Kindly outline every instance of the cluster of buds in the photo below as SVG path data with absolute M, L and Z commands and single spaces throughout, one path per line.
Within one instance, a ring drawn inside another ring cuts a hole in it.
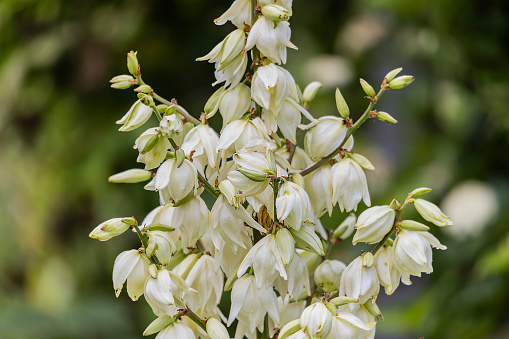
M 446 249 L 429 231 L 429 227 L 417 221 L 401 219 L 404 209 L 413 204 L 424 220 L 439 226 L 449 226 L 453 223 L 432 203 L 419 197 L 431 190 L 424 188 L 410 192 L 403 205 L 395 200 L 388 205 L 372 207 L 365 170 L 376 169 L 368 159 L 354 151 L 353 132 L 370 117 L 396 124 L 390 115 L 372 109 L 386 90 L 403 88 L 413 81 L 413 77 L 397 75 L 401 69 L 389 72 L 382 82 L 378 93 L 363 79 L 359 82 L 369 101 L 368 110 L 354 122 L 346 101 L 338 88 L 335 95 L 338 115 L 324 115 L 317 119 L 308 111 L 322 84 L 313 81 L 301 92 L 291 74 L 282 66 L 287 60 L 287 48 L 297 49 L 290 41 L 291 0 L 237 0 L 214 22 L 219 25 L 231 22 L 236 28 L 201 59 L 215 64 L 216 84 L 224 83 L 207 101 L 200 119 L 196 119 L 174 100 L 165 100 L 143 81 L 136 52 L 127 53 L 128 74 L 111 79 L 113 89 L 125 89 L 136 85 L 137 100 L 118 123 L 122 132 L 133 131 L 145 125 L 154 114 L 160 123 L 143 131 L 135 141 L 139 162 L 145 164 L 145 169 L 131 169 L 111 176 L 109 181 L 116 183 L 137 183 L 150 180 L 144 188 L 158 193 L 160 203 L 139 224 L 135 218 L 115 218 L 102 223 L 89 236 L 104 242 L 130 229 L 138 235 L 142 247 L 123 252 L 116 258 L 113 269 L 113 285 L 117 298 L 127 281 L 127 293 L 134 302 L 143 295 L 157 318 L 145 330 L 144 335 L 158 333 L 157 339 L 200 338 L 229 339 L 228 325 L 236 339 L 284 338 L 374 338 L 376 321 L 383 318 L 376 301 L 381 286 L 391 295 L 401 282 L 410 284 L 410 277 L 432 272 L 432 247 Z M 376 244 L 371 252 L 364 252 L 349 264 L 328 258 L 333 246 L 353 235 L 353 243 Z M 326 231 L 319 220 L 336 207 L 349 214 L 334 231 Z M 231 291 L 231 306 L 227 318 L 219 308 L 224 291 Z M 222 118 L 222 128 L 219 134 L 207 124 L 218 111 Z M 216 201 L 209 207 L 201 196 L 206 190 Z M 355 212 L 362 200 L 368 208 L 357 217 Z M 298 144 L 301 133 L 305 133 L 302 148 Z M 252 76 L 247 74 L 249 54 Z

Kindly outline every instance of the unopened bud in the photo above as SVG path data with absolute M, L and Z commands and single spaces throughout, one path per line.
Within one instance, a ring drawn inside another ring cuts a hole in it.
M 248 178 L 252 180 L 257 182 L 261 182 L 265 181 L 266 177 L 266 175 L 261 173 L 257 171 L 253 171 L 244 169 L 237 169 L 237 171 L 241 173 Z
M 111 88 L 118 89 L 126 89 L 132 86 L 134 78 L 132 76 L 128 75 L 118 75 L 120 76 L 116 76 L 110 80 L 111 86 Z
M 377 319 L 385 320 L 384 319 L 382 313 L 380 309 L 374 301 L 373 299 L 370 299 L 365 303 L 363 305 L 368 311 L 371 314 Z
M 151 151 L 155 146 L 158 142 L 161 136 L 160 132 L 156 134 L 152 135 L 143 148 L 140 152 L 140 154 L 145 154 Z
M 394 199 L 393 199 L 390 204 L 389 207 L 394 210 L 399 210 L 401 206 L 400 202 L 398 200 Z
M 209 114 L 212 112 L 216 111 L 216 107 L 218 104 L 219 100 L 225 91 L 225 90 L 224 86 L 222 86 L 212 94 L 207 101 L 204 107 L 204 112 L 207 116 L 207 118 L 210 118 Z
M 290 231 L 294 238 L 298 247 L 306 250 L 311 251 L 321 256 L 325 255 L 322 242 L 315 232 L 313 226 L 307 225 L 302 225 L 300 229 L 297 231 L 291 227 Z
M 230 337 L 226 328 L 220 321 L 214 318 L 209 318 L 207 321 L 206 325 L 206 329 L 208 336 L 209 334 L 210 339 L 230 339 Z
M 369 170 L 375 170 L 375 168 L 371 162 L 365 157 L 357 153 L 352 153 L 348 154 L 352 160 L 353 160 L 359 165 L 363 168 Z
M 168 105 L 162 104 L 160 104 L 156 106 L 157 111 L 162 114 L 164 114 L 165 113 L 167 108 L 168 108 Z
M 148 171 L 141 169 L 131 169 L 113 175 L 108 178 L 108 181 L 112 183 L 137 183 L 148 180 L 151 178 L 152 173 Z
M 441 211 L 439 207 L 432 203 L 428 201 L 421 199 L 416 199 L 414 203 L 415 207 L 420 215 L 426 220 L 438 226 L 443 227 L 452 226 L 453 222 Z
M 354 213 L 350 213 L 350 214 L 336 229 L 333 234 L 333 238 L 344 240 L 348 238 L 354 231 L 355 224 L 357 219 Z
M 413 76 L 401 76 L 394 79 L 389 82 L 389 88 L 392 89 L 401 89 L 411 84 L 415 79 L 415 77 Z
M 138 96 L 141 102 L 145 105 L 149 107 L 153 107 L 154 106 L 154 102 L 153 98 L 149 95 L 143 94 L 144 93 L 139 93 Z M 141 98 L 140 95 L 140 94 L 142 94 Z
M 276 243 L 279 250 L 281 254 L 281 258 L 285 267 L 288 267 L 293 259 L 295 251 L 295 241 L 290 232 L 287 228 L 282 228 L 277 231 L 276 236 Z
M 143 336 L 148 336 L 156 333 L 167 327 L 173 323 L 177 320 L 177 319 L 176 315 L 172 317 L 164 315 L 166 316 L 159 317 L 152 322 L 146 329 L 143 333 Z
M 396 75 L 400 73 L 402 70 L 401 66 L 400 68 L 395 69 L 389 72 L 385 77 L 387 83 L 388 83 L 394 79 Z
M 175 107 L 173 106 L 168 106 L 165 111 L 164 114 L 165 115 L 173 115 L 177 113 L 177 111 Z
M 264 17 L 275 22 L 282 21 L 288 21 L 291 16 L 291 15 L 290 11 L 283 7 L 278 5 L 272 4 L 261 7 L 261 11 Z
M 332 292 L 339 289 L 342 274 L 346 267 L 344 263 L 338 260 L 324 260 L 316 269 L 314 273 L 314 279 L 316 284 L 324 291 L 328 293 Z
M 372 266 L 374 262 L 374 258 L 372 253 L 370 252 L 366 252 L 362 254 L 362 262 L 363 266 L 368 268 L 372 267 Z
M 148 272 L 151 277 L 155 279 L 157 279 L 158 275 L 158 270 L 157 265 L 152 263 L 152 264 L 149 265 Z
M 127 66 L 129 71 L 132 75 L 136 76 L 139 70 L 139 65 L 137 57 L 137 52 L 130 51 L 127 55 Z
M 340 88 L 337 88 L 335 94 L 337 109 L 340 114 L 344 119 L 348 119 L 350 114 L 349 108 L 346 102 L 339 89 Z
M 404 220 L 400 222 L 399 227 L 409 231 L 429 231 L 430 229 L 429 227 L 421 223 L 411 220 Z
M 125 232 L 132 225 L 137 223 L 133 218 L 115 218 L 106 221 L 97 226 L 89 235 L 89 237 L 97 240 L 104 241 L 108 240 Z
M 385 112 L 376 112 L 375 114 L 379 120 L 386 122 L 393 123 L 393 124 L 397 123 L 397 120 L 392 117 L 392 116 Z
M 285 339 L 289 337 L 301 329 L 300 320 L 301 319 L 296 319 L 286 324 L 280 331 L 278 337 L 278 339 Z
M 345 305 L 351 303 L 357 303 L 358 301 L 357 299 L 350 297 L 343 296 L 339 296 L 330 300 L 330 303 L 334 304 L 337 307 Z
M 423 195 L 428 193 L 432 191 L 432 189 L 431 188 L 421 187 L 422 188 L 418 188 L 409 193 L 409 198 L 416 198 Z
M 135 92 L 149 94 L 151 93 L 152 89 L 150 86 L 145 84 L 138 87 L 134 90 Z
M 314 81 L 310 83 L 309 83 L 304 90 L 303 95 L 303 101 L 308 103 L 314 100 L 318 91 L 322 88 L 323 85 L 319 82 L 318 81 Z
M 360 81 L 360 83 L 364 91 L 369 97 L 374 98 L 376 97 L 376 93 L 372 86 L 366 81 L 365 80 L 361 78 Z

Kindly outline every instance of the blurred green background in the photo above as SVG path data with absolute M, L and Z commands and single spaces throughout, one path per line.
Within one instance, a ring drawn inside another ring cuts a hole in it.
M 233 25 L 215 26 L 212 21 L 228 8 L 230 0 L 117 1 L 83 0 L 1 0 L 0 5 L 0 227 L 0 338 L 138 338 L 154 317 L 145 301 L 132 303 L 125 293 L 115 300 L 111 279 L 112 263 L 119 252 L 139 246 L 134 234 L 102 243 L 87 238 L 92 228 L 108 218 L 133 215 L 142 219 L 158 202 L 157 196 L 138 185 L 111 185 L 106 180 L 109 175 L 136 166 L 137 151 L 131 148 L 140 131 L 118 134 L 115 123 L 136 99 L 132 92 L 110 90 L 108 79 L 126 72 L 125 57 L 128 50 L 137 50 L 145 79 L 159 93 L 169 99 L 173 98 L 197 116 L 212 91 L 213 65 L 195 62 L 233 29 Z M 301 87 L 316 79 L 325 85 L 310 110 L 315 116 L 336 114 L 333 92 L 339 85 L 355 118 L 367 106 L 357 79 L 361 77 L 376 86 L 388 71 L 402 65 L 405 74 L 415 75 L 417 80 L 408 89 L 386 92 L 377 108 L 388 112 L 400 121 L 396 126 L 369 121 L 357 134 L 355 150 L 367 156 L 378 169 L 368 177 L 373 204 L 388 204 L 393 197 L 403 200 L 409 191 L 422 185 L 435 188 L 429 198 L 451 216 L 457 226 L 446 230 L 434 228 L 433 232 L 449 247 L 447 251 L 434 251 L 435 274 L 414 279 L 411 287 L 401 285 L 393 296 L 379 298 L 386 320 L 377 325 L 377 338 L 509 338 L 509 317 L 506 311 L 509 300 L 509 213 L 506 208 L 509 200 L 509 113 L 506 107 L 509 97 L 509 2 L 490 0 L 480 1 L 444 0 L 435 1 L 361 0 L 295 0 L 291 39 L 300 49 L 289 53 L 288 67 Z M 344 242 L 333 255 L 348 262 L 361 250 Z M 337 213 L 323 222 L 335 228 L 344 217 Z

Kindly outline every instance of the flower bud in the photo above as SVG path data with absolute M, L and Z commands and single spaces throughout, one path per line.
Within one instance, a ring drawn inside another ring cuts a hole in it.
M 148 336 L 156 333 L 167 327 L 173 323 L 177 320 L 176 316 L 171 317 L 169 316 L 163 316 L 156 319 L 147 327 L 143 333 L 143 336 Z
M 140 150 L 140 154 L 145 154 L 152 150 L 154 147 L 158 142 L 161 135 L 162 134 L 159 133 L 152 135 L 148 141 L 146 143 L 143 148 L 143 149 Z
M 389 72 L 385 77 L 387 83 L 388 83 L 394 79 L 396 75 L 400 73 L 402 70 L 401 66 L 400 68 L 395 69 Z
M 322 243 L 320 239 L 316 234 L 314 230 L 314 227 L 306 224 L 302 225 L 298 231 L 293 228 L 289 229 L 294 238 L 298 247 L 306 250 L 311 251 L 321 256 L 325 255 Z
M 354 298 L 343 296 L 338 296 L 340 297 L 336 297 L 330 300 L 330 304 L 331 303 L 337 307 L 345 305 L 351 303 L 355 303 L 359 301 Z
M 152 92 L 152 88 L 148 85 L 144 84 L 136 88 L 134 91 L 140 93 L 150 94 Z
M 168 108 L 169 106 L 165 104 L 160 104 L 156 106 L 156 108 L 159 113 L 164 114 Z
M 301 329 L 300 320 L 301 319 L 298 319 L 291 321 L 284 326 L 280 331 L 278 337 L 278 339 L 284 339 L 288 338 L 288 337 Z
M 142 104 L 141 100 L 137 100 L 131 107 L 127 113 L 119 120 L 115 123 L 123 125 L 119 129 L 119 131 L 125 132 L 133 130 L 143 125 L 151 117 L 152 113 L 152 109 L 143 104 Z
M 397 120 L 392 117 L 392 116 L 385 112 L 376 112 L 375 114 L 379 120 L 386 122 L 393 123 L 393 124 L 397 123 Z
M 149 107 L 153 107 L 154 105 L 154 101 L 152 97 L 153 96 L 147 95 L 141 95 L 143 96 L 139 96 L 140 101 L 145 105 Z M 143 93 L 138 93 L 141 94 Z
M 340 114 L 344 119 L 348 119 L 350 114 L 349 108 L 346 102 L 339 89 L 340 88 L 337 88 L 335 94 L 337 109 Z
M 273 22 L 285 21 L 289 20 L 289 19 L 291 15 L 290 11 L 283 7 L 278 5 L 271 4 L 269 5 L 263 6 L 261 9 L 263 16 L 270 20 L 275 21 Z
M 411 220 L 404 220 L 399 223 L 399 227 L 409 231 L 429 231 L 430 229 L 429 227 L 421 223 Z
M 139 65 L 137 57 L 137 52 L 130 51 L 127 55 L 127 67 L 129 71 L 132 75 L 136 76 L 139 70 Z
M 415 77 L 413 76 L 400 76 L 394 79 L 389 82 L 389 88 L 392 89 L 401 89 L 411 84 L 415 79 Z
M 401 204 L 398 200 L 394 199 L 393 199 L 390 204 L 389 207 L 394 210 L 396 211 L 397 210 L 400 208 L 401 208 Z
M 111 86 L 111 88 L 118 89 L 126 89 L 132 86 L 134 81 L 133 77 L 129 75 L 120 75 L 115 77 L 110 80 Z
M 125 232 L 131 225 L 136 224 L 134 218 L 115 218 L 106 221 L 97 226 L 89 235 L 89 237 L 97 240 L 104 241 L 108 240 Z
M 348 217 L 337 227 L 333 234 L 333 237 L 339 239 L 344 240 L 346 239 L 353 233 L 357 218 L 356 217 L 354 213 L 350 213 Z
M 368 310 L 368 312 L 374 316 L 378 319 L 384 320 L 382 313 L 380 309 L 377 305 L 373 300 L 372 298 L 362 305 Z
M 308 103 L 314 100 L 315 97 L 317 93 L 322 87 L 323 86 L 320 82 L 316 81 L 312 81 L 314 82 L 309 83 L 304 90 L 302 97 L 303 97 L 303 101 Z
M 276 236 L 276 243 L 281 255 L 282 260 L 285 267 L 288 267 L 293 259 L 295 251 L 295 241 L 290 232 L 287 228 L 282 228 L 277 231 Z
M 219 100 L 225 91 L 225 90 L 224 86 L 222 86 L 212 94 L 207 101 L 204 107 L 204 112 L 207 116 L 207 118 L 210 118 L 209 114 L 215 111 L 217 106 L 219 102 Z
M 416 199 L 414 203 L 415 207 L 421 216 L 426 220 L 438 226 L 443 227 L 452 226 L 453 222 L 439 209 L 439 207 L 432 203 L 422 199 Z
M 325 305 L 321 302 L 318 302 L 307 307 L 302 313 L 300 318 L 301 328 L 310 336 L 308 337 L 319 339 L 323 338 L 327 338 L 331 330 L 333 317 L 331 313 Z
M 150 179 L 152 174 L 150 171 L 146 171 L 142 169 L 131 169 L 113 175 L 108 178 L 108 181 L 112 183 L 137 183 L 148 180 Z
M 265 181 L 266 177 L 266 174 L 263 174 L 257 171 L 250 170 L 244 169 L 240 169 L 240 168 L 236 170 L 241 173 L 248 178 L 252 180 L 257 182 L 261 182 Z
M 182 121 L 179 117 L 179 116 L 175 114 L 170 114 L 172 115 L 165 115 L 163 116 L 161 121 L 160 122 L 161 131 L 166 135 L 172 137 L 177 133 L 179 133 L 183 131 L 183 125 Z
M 393 226 L 394 220 L 396 213 L 393 209 L 386 205 L 382 206 L 377 206 L 369 208 L 362 213 L 361 214 L 358 219 L 355 227 L 357 231 L 353 239 L 354 246 L 357 242 L 374 243 L 381 241 L 384 236 L 390 231 Z
M 207 321 L 206 325 L 206 329 L 208 336 L 209 334 L 210 339 L 230 339 L 230 337 L 226 328 L 220 321 L 214 318 L 209 318 Z
M 422 188 L 418 188 L 409 193 L 409 198 L 416 198 L 420 196 L 428 193 L 432 191 L 432 189 L 431 188 L 421 187 Z
M 177 112 L 176 108 L 172 105 L 173 106 L 166 106 L 166 108 L 164 112 L 164 115 L 168 115 L 167 116 L 176 114 Z
M 369 97 L 374 98 L 376 97 L 376 93 L 372 86 L 366 81 L 365 80 L 361 78 L 360 81 L 360 83 L 364 91 Z
M 374 261 L 374 257 L 372 253 L 370 252 L 364 252 L 362 256 L 362 265 L 367 268 L 371 268 L 373 265 Z
M 316 284 L 324 291 L 328 293 L 332 292 L 339 289 L 341 278 L 342 273 L 346 267 L 344 263 L 338 260 L 326 260 L 317 267 L 314 273 L 314 279 Z
M 375 168 L 369 160 L 365 157 L 357 153 L 349 153 L 348 156 L 358 164 L 365 169 L 370 170 L 375 170 Z

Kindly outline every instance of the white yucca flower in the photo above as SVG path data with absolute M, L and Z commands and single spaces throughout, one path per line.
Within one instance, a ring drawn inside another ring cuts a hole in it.
M 257 288 L 255 282 L 255 277 L 251 275 L 246 275 L 235 281 L 232 289 L 231 298 L 232 303 L 228 320 L 229 327 L 237 317 L 238 321 L 235 338 L 242 338 L 243 334 L 251 338 L 257 338 L 251 335 L 256 334 L 256 329 L 263 331 L 263 325 L 266 312 L 274 323 L 278 325 L 280 320 L 276 293 L 273 291 L 272 287 L 265 287 Z
M 188 253 L 189 249 L 196 247 L 196 242 L 201 238 L 208 228 L 209 218 L 209 211 L 206 204 L 201 197 L 195 195 L 192 199 L 178 207 L 174 213 L 173 222 L 172 226 L 180 233 L 181 242 L 184 253 Z
M 264 122 L 259 118 L 257 117 L 253 119 L 245 119 L 232 121 L 226 125 L 219 139 L 217 146 L 217 151 L 225 151 L 232 145 L 234 145 L 235 150 L 238 151 L 251 142 L 259 140 L 270 140 Z
M 218 18 L 213 21 L 218 25 L 222 25 L 229 21 L 239 28 L 243 28 L 246 24 L 250 25 L 253 11 L 251 7 L 251 0 L 235 0 L 228 10 L 224 13 Z
M 295 183 L 288 181 L 286 181 L 279 189 L 276 201 L 276 207 L 278 220 L 284 221 L 286 226 L 299 230 L 303 223 L 309 221 L 313 212 L 308 195 L 304 189 Z
M 335 202 L 333 202 L 333 190 L 331 174 L 331 164 L 325 164 L 316 170 L 310 173 L 304 177 L 306 193 L 307 192 L 314 211 L 317 217 L 321 217 L 324 213 L 328 211 L 330 217 L 332 213 Z
M 219 63 L 214 64 L 216 69 L 214 73 L 216 80 L 212 85 L 214 86 L 220 83 L 224 82 L 225 88 L 239 84 L 245 74 L 248 61 L 247 53 L 241 53 L 230 63 L 226 67 L 219 69 Z
M 118 255 L 115 261 L 113 269 L 113 286 L 117 297 L 119 296 L 124 284 L 127 279 L 127 292 L 130 298 L 135 302 L 143 293 L 145 283 L 149 276 L 148 270 L 149 262 L 148 258 L 137 250 L 133 250 L 125 251 Z
M 331 116 L 325 116 L 317 119 L 317 124 L 306 133 L 305 138 L 305 149 L 308 155 L 315 161 L 320 159 L 329 155 L 339 147 L 345 138 L 348 130 L 342 118 Z
M 251 89 L 251 95 L 254 101 L 262 107 L 275 113 L 276 114 L 280 111 L 283 101 L 289 97 L 296 101 L 298 100 L 298 96 L 295 82 L 290 73 L 283 68 L 272 63 L 268 65 L 259 67 L 253 75 Z
M 253 246 L 244 259 L 239 267 L 237 274 L 239 278 L 246 272 L 249 267 L 253 268 L 254 273 L 256 280 L 256 286 L 259 290 L 262 286 L 266 288 L 279 276 L 286 280 L 288 278 L 286 273 L 281 254 L 276 243 L 276 236 L 271 234 L 264 237 Z
M 182 144 L 181 148 L 185 153 L 188 158 L 192 154 L 193 162 L 202 175 L 204 173 L 204 169 L 207 164 L 212 167 L 217 167 L 219 164 L 219 158 L 216 150 L 219 138 L 216 132 L 211 127 L 202 124 L 191 129 L 187 134 Z
M 173 227 L 174 222 L 173 221 L 173 216 L 177 209 L 171 205 L 167 205 L 163 206 L 159 206 L 154 209 L 150 212 L 147 215 L 143 221 L 140 225 L 142 230 L 154 224 L 159 224 Z
M 331 171 L 333 190 L 333 201 L 337 202 L 340 207 L 341 211 L 345 210 L 348 212 L 353 210 L 356 211 L 358 203 L 363 200 L 366 205 L 370 207 L 371 203 L 368 189 L 366 177 L 361 167 L 354 161 L 348 158 L 344 158 L 344 159 L 333 165 Z
M 264 56 L 268 57 L 270 60 L 279 64 L 286 63 L 287 55 L 286 46 L 297 50 L 297 47 L 290 41 L 291 31 L 289 23 L 285 21 L 282 21 L 277 24 L 261 15 L 251 28 L 245 47 L 245 52 L 256 46 Z
M 400 229 L 393 244 L 393 256 L 394 264 L 402 276 L 402 282 L 408 285 L 411 285 L 410 277 L 411 275 L 420 277 L 422 272 L 429 273 L 433 273 L 432 262 L 432 246 L 444 250 L 448 247 L 441 244 L 438 239 L 428 232 L 417 232 Z
M 158 167 L 164 160 L 168 151 L 170 144 L 167 138 L 163 137 L 158 138 L 156 144 L 147 152 L 141 155 L 141 152 L 145 147 L 149 141 L 154 140 L 152 139 L 160 133 L 158 128 L 150 128 L 143 133 L 137 138 L 135 142 L 134 149 L 138 149 L 140 152 L 137 159 L 137 162 L 145 164 L 145 170 L 149 170 Z
M 306 300 L 298 301 L 291 300 L 290 296 L 286 295 L 284 298 L 280 296 L 278 298 L 278 306 L 280 317 L 279 329 L 281 329 L 286 325 L 291 322 L 297 319 L 298 320 L 306 307 Z M 274 331 L 277 327 L 269 317 L 269 333 L 270 337 L 274 337 Z
M 314 278 L 316 285 L 323 290 L 328 293 L 338 290 L 340 285 L 342 273 L 346 269 L 346 265 L 342 262 L 338 260 L 325 260 L 318 266 L 314 272 Z
M 196 293 L 196 291 L 190 288 L 187 284 L 181 277 L 174 273 L 165 269 L 157 270 L 157 278 L 149 277 L 145 284 L 144 291 L 144 295 L 147 302 L 151 307 L 154 314 L 160 317 L 166 315 L 172 316 L 177 313 L 177 309 L 186 308 L 186 306 L 182 300 L 185 294 Z
M 363 257 L 359 256 L 349 264 L 343 272 L 341 279 L 339 294 L 359 300 L 362 305 L 371 297 L 376 300 L 376 298 L 379 292 L 379 284 L 376 271 L 373 266 L 368 267 L 363 264 Z
M 193 191 L 196 196 L 198 185 L 198 177 L 196 168 L 193 163 L 186 159 L 183 162 L 179 168 L 177 160 L 174 158 L 165 161 L 158 170 L 154 179 L 155 183 L 155 189 L 158 191 L 167 188 L 170 196 L 175 202 L 180 201 Z
M 199 317 L 210 317 L 218 314 L 217 306 L 220 302 L 223 291 L 224 281 L 223 273 L 219 270 L 216 269 L 214 259 L 209 255 L 203 254 L 198 260 L 189 272 L 185 280 L 189 287 L 199 292 L 197 293 L 188 295 L 185 299 L 188 306 L 195 311 Z
M 300 324 L 303 332 L 308 335 L 312 339 L 323 339 L 327 338 L 332 328 L 333 317 L 332 314 L 325 305 L 321 302 L 317 302 L 307 307 L 303 312 L 300 318 Z
M 169 326 L 165 328 L 159 332 L 155 339 L 197 339 L 192 329 L 184 324 L 179 322 L 174 322 Z
M 421 199 L 416 199 L 414 202 L 415 207 L 421 216 L 426 220 L 438 226 L 444 227 L 445 226 L 452 226 L 453 222 L 441 211 L 439 207 L 432 203 L 428 201 Z
M 216 63 L 218 70 L 222 70 L 233 62 L 236 57 L 242 52 L 244 48 L 246 43 L 246 38 L 244 28 L 240 28 L 230 33 L 225 39 L 218 44 L 206 55 L 202 57 L 197 59 L 197 61 L 202 61 L 207 60 L 211 63 Z
M 248 112 L 251 106 L 252 101 L 251 100 L 250 88 L 244 84 L 241 83 L 226 90 L 221 97 L 218 102 L 217 108 L 219 111 L 223 119 L 223 129 L 231 122 L 236 120 L 240 120 L 244 114 Z M 215 113 L 215 111 L 211 111 L 211 115 Z
M 171 137 L 173 137 L 175 134 L 180 133 L 183 131 L 183 124 L 181 118 L 176 114 L 172 114 L 168 115 L 164 115 L 161 120 L 160 123 L 161 132 L 165 135 Z
M 398 270 L 394 264 L 393 253 L 393 247 L 386 244 L 375 254 L 374 259 L 374 266 L 376 269 L 378 278 L 381 285 L 384 286 L 386 295 L 392 295 L 396 289 L 399 285 L 401 278 L 401 274 Z
M 358 242 L 364 242 L 369 244 L 376 243 L 382 240 L 385 235 L 392 229 L 394 222 L 396 211 L 387 205 L 382 206 L 377 206 L 369 208 L 360 214 L 355 225 L 356 230 L 357 230 L 353 238 L 353 242 L 354 246 Z
M 171 238 L 168 232 L 160 231 L 151 231 L 147 233 L 148 239 L 148 246 L 146 252 L 149 257 L 155 253 L 160 262 L 165 266 L 168 264 L 171 258 L 172 254 L 177 251 L 177 247 Z
M 355 315 L 351 313 L 347 312 L 338 312 L 336 316 L 333 319 L 332 324 L 332 328 L 328 338 L 344 338 L 359 339 L 366 338 L 365 335 L 369 335 L 371 330 L 375 327 L 376 321 L 365 323 Z
M 141 102 L 141 100 L 137 100 L 131 107 L 127 113 L 119 120 L 115 123 L 123 125 L 119 129 L 119 131 L 125 132 L 134 130 L 141 126 L 148 121 L 152 114 L 152 108 L 148 106 Z
M 210 337 L 210 339 L 230 339 L 230 337 L 226 328 L 220 321 L 214 318 L 208 318 L 207 321 L 206 325 L 207 333 Z

